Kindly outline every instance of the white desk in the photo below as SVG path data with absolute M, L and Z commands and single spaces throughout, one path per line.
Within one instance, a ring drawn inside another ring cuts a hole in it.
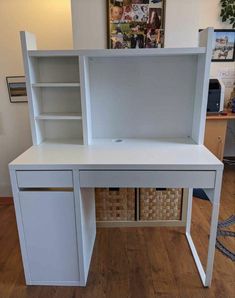
M 204 286 L 210 286 L 212 277 L 214 255 L 220 196 L 223 164 L 203 146 L 190 143 L 186 144 L 179 139 L 168 141 L 141 141 L 125 140 L 120 143 L 100 141 L 88 146 L 44 144 L 32 147 L 16 159 L 9 165 L 14 196 L 14 200 L 25 274 L 27 284 L 64 285 L 74 285 L 85 286 L 88 274 L 96 232 L 95 219 L 94 187 L 164 187 L 183 187 L 189 189 L 186 230 L 186 236 L 202 281 Z M 212 212 L 207 264 L 206 270 L 204 271 L 193 242 L 190 233 L 192 198 L 192 188 L 204 188 L 209 197 L 212 204 Z
M 36 39 L 33 34 L 21 31 L 21 39 L 25 70 L 32 136 L 34 146 L 10 164 L 11 178 L 25 275 L 27 284 L 64 285 L 76 285 L 85 286 L 88 274 L 96 232 L 94 187 L 176 187 L 189 189 L 186 230 L 186 235 L 204 286 L 211 284 L 223 164 L 203 146 L 209 74 L 212 48 L 213 28 L 209 28 L 200 32 L 199 47 L 191 48 L 123 50 L 57 50 L 49 51 L 37 50 Z M 212 203 L 212 215 L 207 267 L 204 272 L 190 234 L 192 189 L 198 187 L 205 189 Z

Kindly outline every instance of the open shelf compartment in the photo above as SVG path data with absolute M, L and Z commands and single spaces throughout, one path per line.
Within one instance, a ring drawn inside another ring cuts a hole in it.
M 30 57 L 29 59 L 31 66 L 31 75 L 32 79 L 31 83 L 36 87 L 43 86 L 42 84 L 46 84 L 51 83 L 57 84 L 60 83 L 62 87 L 63 84 L 70 83 L 68 84 L 74 83 L 79 84 L 80 80 L 79 75 L 79 66 L 78 57 L 64 56 L 66 57 Z
M 46 119 L 42 121 L 40 120 L 36 120 L 36 129 L 38 129 L 38 137 L 39 143 L 47 143 L 70 144 L 83 144 L 82 122 L 79 120 L 52 120 Z
M 197 55 L 189 55 L 185 55 L 134 57 L 90 57 L 86 58 L 85 68 L 88 74 L 85 83 L 85 88 L 90 89 L 86 94 L 86 101 L 88 101 L 90 109 L 87 114 L 88 120 L 88 127 L 90 127 L 90 142 L 94 143 L 101 139 L 112 140 L 124 139 L 143 140 L 157 140 L 161 139 L 174 140 L 193 143 L 197 142 L 193 135 L 195 103 L 198 99 L 197 93 L 198 83 L 198 64 L 201 58 L 201 54 Z
M 75 88 L 39 88 L 33 89 L 32 95 L 34 111 L 34 115 L 36 119 L 42 114 L 61 115 L 70 115 L 74 114 L 77 116 L 82 116 L 81 101 L 80 88 L 73 87 Z

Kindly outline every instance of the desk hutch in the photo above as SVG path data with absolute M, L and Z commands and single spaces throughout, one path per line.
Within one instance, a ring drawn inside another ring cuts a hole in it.
M 204 286 L 210 286 L 212 276 L 223 164 L 203 146 L 213 29 L 209 28 L 200 33 L 200 46 L 193 48 L 176 48 L 125 50 L 56 50 L 51 51 L 37 50 L 34 35 L 21 31 L 21 36 L 26 77 L 33 146 L 17 158 L 9 165 L 26 283 L 30 285 L 86 285 L 96 232 L 94 187 L 176 187 L 188 189 L 188 199 L 186 229 L 186 237 Z M 205 271 L 202 265 L 190 234 L 192 195 L 192 188 L 204 188 L 212 204 L 212 212 L 207 265 Z

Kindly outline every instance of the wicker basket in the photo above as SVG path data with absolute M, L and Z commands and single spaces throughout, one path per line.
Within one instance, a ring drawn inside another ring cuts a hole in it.
M 135 221 L 135 188 L 98 188 L 95 190 L 96 212 L 96 217 L 97 221 Z
M 140 188 L 140 220 L 180 220 L 181 218 L 182 201 L 183 191 L 182 189 L 169 188 L 167 189 L 145 188 Z

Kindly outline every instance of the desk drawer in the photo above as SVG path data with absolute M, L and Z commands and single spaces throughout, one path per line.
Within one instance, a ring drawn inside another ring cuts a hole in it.
M 199 188 L 213 188 L 215 179 L 215 171 L 123 171 L 104 171 L 106 170 L 100 171 L 101 170 L 94 171 L 84 170 L 80 172 L 80 186 L 83 187 L 159 187 L 182 188 L 192 188 L 190 187 Z
M 18 184 L 19 189 L 20 188 L 38 188 L 43 187 L 41 188 L 54 187 L 62 188 L 69 187 L 73 187 L 73 180 L 72 171 L 18 171 L 16 172 Z

